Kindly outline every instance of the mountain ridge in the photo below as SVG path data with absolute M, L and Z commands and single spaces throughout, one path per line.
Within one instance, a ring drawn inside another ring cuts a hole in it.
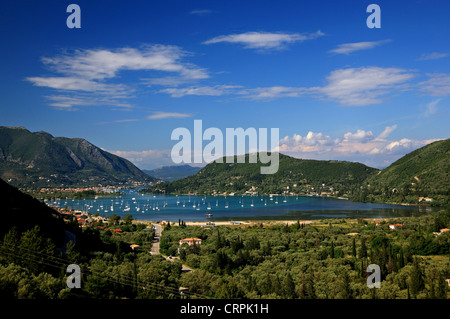
M 146 183 L 156 182 L 156 179 L 144 173 L 129 161 L 99 148 L 83 138 L 56 137 L 44 131 L 32 132 L 22 127 L 0 127 L 0 177 L 16 186 L 34 187 L 88 185 L 124 184 L 137 182 Z

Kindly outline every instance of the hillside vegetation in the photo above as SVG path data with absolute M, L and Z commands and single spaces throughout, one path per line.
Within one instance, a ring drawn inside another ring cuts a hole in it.
M 327 161 L 296 159 L 279 153 L 279 169 L 274 175 L 264 175 L 260 173 L 261 163 L 248 163 L 248 155 L 246 155 L 246 163 L 237 163 L 236 157 L 233 163 L 220 163 L 214 162 L 209 164 L 199 171 L 196 175 L 172 182 L 161 184 L 145 191 L 152 192 L 164 191 L 168 193 L 186 193 L 191 192 L 199 194 L 230 193 L 242 194 L 247 191 L 262 194 L 289 192 L 306 193 L 317 191 L 325 185 L 328 189 L 338 189 L 345 191 L 358 186 L 369 176 L 379 171 L 359 163 L 340 161 Z
M 378 173 L 367 178 L 360 190 L 354 193 L 354 198 L 361 201 L 387 201 L 403 203 L 403 202 L 412 203 L 432 201 L 428 203 L 442 204 L 440 205 L 448 204 L 448 198 L 450 191 L 450 139 L 447 139 L 429 144 L 406 155 Z

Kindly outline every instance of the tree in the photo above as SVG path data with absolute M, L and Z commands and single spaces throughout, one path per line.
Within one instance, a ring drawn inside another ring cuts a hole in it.
M 356 252 L 356 241 L 354 237 L 353 236 L 352 245 L 352 253 L 353 257 L 357 258 L 356 257 L 357 255 Z
M 335 254 L 334 247 L 334 243 L 332 240 L 331 244 L 330 253 L 330 257 L 333 258 L 334 258 Z
M 352 294 L 350 286 L 350 282 L 351 282 L 348 272 L 345 270 L 344 269 L 342 276 L 342 281 L 341 285 L 342 295 L 343 299 L 350 299 L 352 298 Z
M 287 299 L 295 299 L 296 297 L 295 288 L 295 284 L 290 274 L 288 273 L 283 280 L 282 285 L 283 293 L 283 297 Z
M 363 236 L 361 239 L 361 243 L 359 255 L 360 258 L 367 258 L 368 254 L 367 256 L 366 240 Z
M 418 296 L 417 295 L 424 287 L 423 273 L 418 260 L 417 258 L 414 258 L 413 262 L 413 266 L 410 275 L 409 285 L 410 287 L 410 292 L 414 298 L 415 297 Z
M 133 218 L 131 214 L 126 214 L 124 218 L 124 221 L 126 225 L 128 225 L 132 224 Z
M 304 299 L 316 299 L 316 295 L 315 290 L 312 274 L 307 274 L 309 275 L 302 274 L 302 282 L 300 288 L 299 298 Z

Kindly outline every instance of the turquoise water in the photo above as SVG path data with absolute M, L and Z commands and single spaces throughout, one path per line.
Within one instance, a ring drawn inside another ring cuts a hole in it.
M 126 194 L 115 197 L 100 197 L 96 199 L 85 199 L 79 200 L 63 199 L 45 202 L 51 206 L 78 210 L 107 217 L 113 214 L 124 216 L 130 213 L 134 219 L 141 220 L 161 221 L 165 220 L 176 221 L 180 219 L 185 221 L 224 220 L 242 220 L 275 219 L 279 220 L 300 219 L 307 220 L 329 218 L 383 218 L 416 216 L 430 212 L 430 208 L 423 208 L 407 206 L 356 202 L 331 198 L 296 196 L 245 196 L 211 197 L 141 194 L 134 190 L 127 190 Z

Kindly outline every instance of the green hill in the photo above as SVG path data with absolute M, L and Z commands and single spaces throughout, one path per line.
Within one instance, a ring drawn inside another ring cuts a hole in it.
M 54 243 L 61 247 L 64 241 L 64 236 L 65 224 L 56 211 L 34 198 L 21 192 L 16 188 L 12 186 L 0 179 L 0 212 L 2 221 L 0 224 L 0 238 L 3 239 L 3 237 L 12 227 L 16 227 L 18 232 L 29 230 L 38 225 L 44 237 L 51 238 Z
M 448 203 L 448 197 L 450 193 L 450 139 L 447 139 L 431 143 L 404 156 L 377 174 L 370 177 L 366 180 L 361 190 L 355 194 L 355 199 L 367 201 L 385 201 L 415 203 L 419 203 L 420 196 L 434 199 L 431 203 L 445 204 Z
M 168 193 L 186 193 L 191 192 L 202 194 L 222 193 L 226 192 L 240 194 L 254 191 L 260 194 L 267 193 L 281 193 L 285 191 L 297 193 L 305 193 L 325 191 L 330 191 L 330 187 L 334 190 L 338 190 L 342 193 L 360 185 L 368 176 L 375 174 L 378 170 L 368 167 L 363 164 L 343 161 L 326 161 L 297 159 L 279 153 L 279 169 L 277 173 L 270 175 L 260 174 L 260 166 L 268 164 L 254 163 L 248 163 L 248 154 L 244 163 L 237 163 L 236 157 L 233 163 L 222 163 L 212 162 L 199 171 L 196 175 L 150 188 L 146 192 L 164 191 Z
M 122 184 L 136 182 L 152 182 L 156 180 L 141 171 L 129 161 L 107 152 L 80 138 L 55 137 L 45 132 L 37 132 L 33 133 L 21 127 L 0 127 L 0 177 L 13 185 L 23 187 L 42 187 L 88 185 L 95 185 Z

